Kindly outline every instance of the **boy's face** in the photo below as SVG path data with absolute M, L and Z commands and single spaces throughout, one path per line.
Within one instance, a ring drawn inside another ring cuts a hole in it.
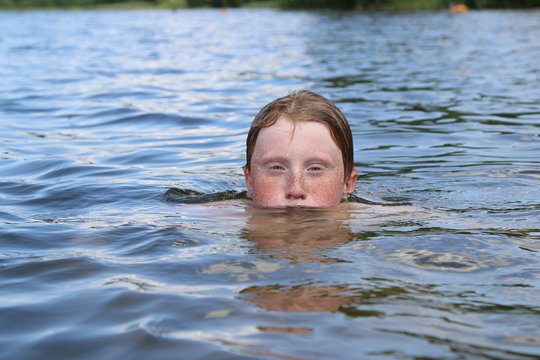
M 324 124 L 313 121 L 302 121 L 295 124 L 285 117 L 280 117 L 274 125 L 260 130 L 252 156 L 250 169 L 244 168 L 246 185 L 253 199 L 255 207 L 298 207 L 302 206 L 311 207 L 332 207 L 338 205 L 345 195 L 354 191 L 357 173 L 355 170 L 344 180 L 344 166 L 341 152 L 332 138 L 329 130 Z

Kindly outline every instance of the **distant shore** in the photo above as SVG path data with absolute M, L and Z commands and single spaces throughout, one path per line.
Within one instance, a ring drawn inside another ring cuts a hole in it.
M 206 4 L 234 3 L 236 8 L 262 8 L 285 9 L 296 9 L 293 1 L 272 0 L 216 1 L 165 0 L 135 1 L 123 1 L 103 3 L 95 0 L 63 0 L 60 4 L 54 0 L 0 0 L 0 10 L 13 10 L 17 11 L 36 10 L 80 10 L 89 9 L 116 10 L 139 9 L 164 9 L 207 8 L 213 7 Z M 358 1 L 356 6 L 352 10 L 441 10 L 448 9 L 452 1 L 438 0 L 388 0 L 384 1 Z M 540 7 L 540 0 L 536 1 L 529 1 L 515 2 L 513 8 L 531 8 Z M 484 5 L 472 7 L 472 9 L 503 8 L 508 8 L 504 6 L 488 6 L 501 2 L 477 1 L 476 5 L 479 3 Z M 320 9 L 325 7 L 323 6 L 315 7 L 307 6 L 302 6 L 301 9 Z M 198 3 L 203 5 L 197 6 L 190 6 L 189 3 Z M 283 6 L 288 3 L 294 4 L 291 6 Z M 219 6 L 212 6 L 218 9 Z

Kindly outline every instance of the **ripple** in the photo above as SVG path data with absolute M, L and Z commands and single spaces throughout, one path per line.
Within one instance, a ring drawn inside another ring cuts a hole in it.
M 114 126 L 133 126 L 139 128 L 148 128 L 165 127 L 169 128 L 174 125 L 179 126 L 186 126 L 189 128 L 196 128 L 204 125 L 213 123 L 211 120 L 203 118 L 183 116 L 174 114 L 156 113 L 148 113 L 132 116 L 125 116 L 107 121 L 100 120 L 99 122 L 85 125 L 80 127 L 91 127 Z M 107 115 L 112 115 L 109 111 Z M 116 115 L 116 112 L 111 112 L 115 115 Z
M 487 264 L 472 257 L 451 253 L 434 252 L 427 250 L 406 250 L 404 249 L 395 251 L 390 257 L 391 258 L 409 265 L 420 268 L 430 270 L 465 272 L 470 272 L 489 267 Z
M 204 193 L 189 189 L 171 188 L 162 195 L 162 199 L 168 202 L 173 202 L 187 204 L 201 204 L 213 202 L 218 201 L 225 201 L 239 199 L 247 199 L 246 192 L 237 192 L 232 190 L 223 192 L 213 193 Z

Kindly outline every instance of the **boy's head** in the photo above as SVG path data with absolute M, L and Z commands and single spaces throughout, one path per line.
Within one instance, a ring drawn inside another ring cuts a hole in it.
M 330 207 L 337 205 L 341 199 L 353 192 L 357 173 L 354 167 L 352 133 L 345 117 L 335 104 L 323 97 L 310 91 L 302 90 L 277 99 L 263 107 L 252 122 L 247 139 L 247 162 L 244 169 L 248 191 L 256 206 L 268 207 L 289 206 Z

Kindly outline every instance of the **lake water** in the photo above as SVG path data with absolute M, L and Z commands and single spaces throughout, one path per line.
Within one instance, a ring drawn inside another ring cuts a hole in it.
M 540 11 L 486 11 L 452 15 L 446 12 L 283 12 L 272 10 L 231 10 L 225 13 L 211 9 L 171 11 L 92 11 L 0 12 L 0 358 L 11 359 L 258 359 L 527 359 L 540 357 Z M 355 194 L 361 204 L 348 203 L 332 210 L 259 210 L 251 208 L 243 192 L 244 141 L 251 119 L 264 104 L 295 89 L 313 89 L 337 103 L 350 120 L 355 142 L 355 164 L 360 173 Z M 413 204 L 409 206 L 376 206 L 369 203 Z

